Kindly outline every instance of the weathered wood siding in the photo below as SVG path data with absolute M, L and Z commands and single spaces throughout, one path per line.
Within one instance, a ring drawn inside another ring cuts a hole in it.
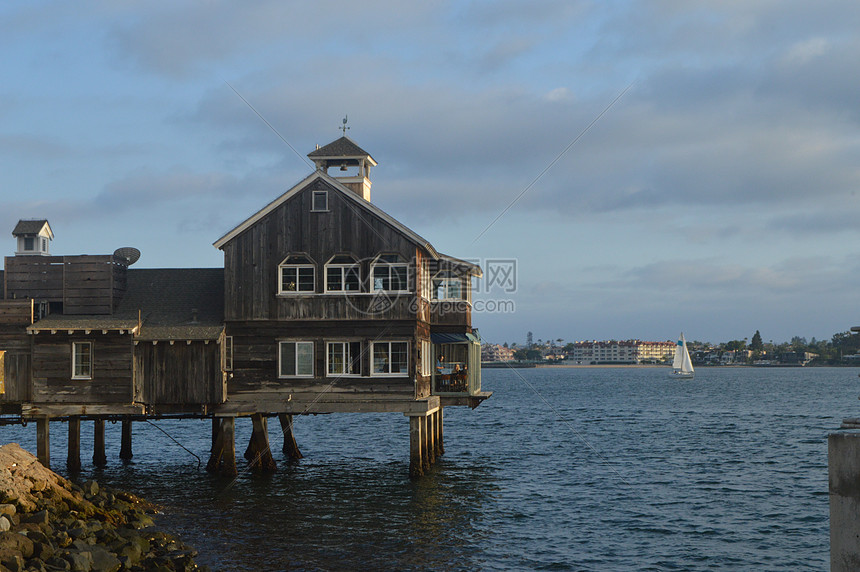
M 32 298 L 63 303 L 63 313 L 71 315 L 106 315 L 113 311 L 126 288 L 126 265 L 112 255 L 82 255 L 61 257 L 27 256 L 5 257 L 5 298 Z
M 115 332 L 86 334 L 82 332 L 69 333 L 65 332 L 50 333 L 42 332 L 33 336 L 32 364 L 33 386 L 32 402 L 37 403 L 131 403 L 133 399 L 132 369 L 133 361 L 133 335 Z M 93 376 L 91 380 L 72 380 L 72 342 L 92 342 Z
M 278 266 L 289 254 L 304 253 L 314 261 L 316 272 L 316 294 L 325 292 L 324 265 L 334 254 L 350 254 L 361 262 L 362 291 L 369 292 L 371 261 L 380 253 L 397 253 L 407 262 L 415 260 L 417 247 L 399 231 L 380 218 L 352 203 L 322 181 L 317 182 L 288 200 L 224 246 L 225 260 L 225 320 L 324 319 L 373 319 L 388 320 L 415 319 L 416 308 L 408 302 L 399 300 L 382 312 L 368 312 L 371 296 L 343 296 L 335 294 L 314 299 L 299 295 L 278 296 Z M 311 212 L 312 193 L 316 190 L 328 190 L 328 212 Z M 410 268 L 410 282 L 414 291 L 416 272 Z
M 31 322 L 32 300 L 0 300 L 0 350 L 3 354 L 2 372 L 4 381 L 4 392 L 0 394 L 0 401 L 20 403 L 30 398 L 30 337 L 25 330 Z
M 189 405 L 222 404 L 226 397 L 224 378 L 221 367 L 220 345 L 214 342 L 193 341 L 189 344 L 184 341 L 179 341 L 173 344 L 163 341 L 157 344 L 147 341 L 141 341 L 135 345 L 135 377 L 142 390 L 139 401 L 148 405 Z
M 405 321 L 383 323 L 363 321 L 350 322 L 250 322 L 229 324 L 226 334 L 233 337 L 233 372 L 228 384 L 228 400 L 241 399 L 242 394 L 267 393 L 278 393 L 285 396 L 291 393 L 317 393 L 351 395 L 358 399 L 364 396 L 404 398 L 410 399 L 415 397 L 416 386 L 414 381 L 416 368 L 415 322 Z M 402 341 L 410 341 L 409 373 L 401 377 L 370 377 L 372 359 L 369 346 L 370 341 Z M 315 345 L 314 378 L 279 378 L 278 363 L 279 344 L 281 340 L 313 341 Z M 362 341 L 362 377 L 327 377 L 325 344 L 330 341 Z
M 15 256 L 5 258 L 5 298 L 31 298 L 47 300 L 53 302 L 62 302 L 64 297 L 63 290 L 63 256 Z
M 471 306 L 466 300 L 438 300 L 431 303 L 431 321 L 436 331 L 436 326 L 455 326 L 459 328 L 453 331 L 462 331 L 462 327 L 471 328 Z

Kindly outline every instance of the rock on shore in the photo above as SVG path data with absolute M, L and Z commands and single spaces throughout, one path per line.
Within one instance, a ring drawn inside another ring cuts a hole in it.
M 153 505 L 129 493 L 108 490 L 89 480 L 80 487 L 42 466 L 34 456 L 13 443 L 0 447 L 0 572 L 40 571 L 113 572 L 120 570 L 143 571 L 180 571 L 209 570 L 194 563 L 197 553 L 174 537 L 154 529 L 151 514 L 156 512 Z

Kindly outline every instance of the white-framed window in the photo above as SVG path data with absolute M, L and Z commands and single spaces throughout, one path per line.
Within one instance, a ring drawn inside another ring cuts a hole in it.
M 421 340 L 421 375 L 426 376 L 431 375 L 432 362 L 431 349 L 431 342 L 428 340 Z
M 72 342 L 72 379 L 83 380 L 87 380 L 92 379 L 93 371 L 93 359 L 92 342 Z
M 360 292 L 360 269 L 359 265 L 354 258 L 348 255 L 336 255 L 329 260 L 325 267 L 325 276 L 326 292 Z
M 444 271 L 437 274 L 432 281 L 432 299 L 437 300 L 462 300 L 466 298 L 463 286 L 463 279 L 447 271 Z
M 373 362 L 372 375 L 408 375 L 408 342 L 403 341 L 393 342 L 372 342 L 372 358 Z
M 311 260 L 305 255 L 289 255 L 279 266 L 279 279 L 278 290 L 279 294 L 313 293 L 315 290 L 315 266 Z
M 279 377 L 283 378 L 288 377 L 314 377 L 314 343 L 309 341 L 283 341 L 279 343 Z
M 313 191 L 312 196 L 312 212 L 328 212 L 328 192 L 324 190 L 322 191 Z
M 327 372 L 329 376 L 361 376 L 361 342 L 354 341 L 327 342 Z
M 225 336 L 222 348 L 222 371 L 233 371 L 233 336 Z
M 404 292 L 409 290 L 408 283 L 409 266 L 397 254 L 384 254 L 377 257 L 372 265 L 371 270 L 372 279 L 371 282 L 372 291 Z

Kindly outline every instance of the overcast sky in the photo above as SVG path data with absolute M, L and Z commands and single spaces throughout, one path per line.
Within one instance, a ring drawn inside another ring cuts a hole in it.
M 486 341 L 524 342 L 528 330 L 541 339 L 674 339 L 682 329 L 688 339 L 718 342 L 761 334 L 764 340 L 783 341 L 795 336 L 826 338 L 860 324 L 860 130 L 860 2 L 704 1 L 601 2 L 596 1 L 322 2 L 3 2 L 0 9 L 0 229 L 6 228 L 5 256 L 15 252 L 11 231 L 18 218 L 48 218 L 54 231 L 53 254 L 108 253 L 124 245 L 143 251 L 137 267 L 216 267 L 224 260 L 211 243 L 311 172 L 305 154 L 337 138 L 343 117 L 349 115 L 350 136 L 380 163 L 373 172 L 373 202 L 452 256 L 479 260 L 486 269 L 501 260 L 516 260 L 516 290 L 479 283 L 482 310 L 472 317 Z M 514 312 L 488 311 L 508 299 Z M 279 133 L 274 134 L 242 97 Z

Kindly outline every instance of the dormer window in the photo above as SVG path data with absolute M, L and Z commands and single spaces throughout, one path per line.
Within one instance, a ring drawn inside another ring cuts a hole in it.
M 315 290 L 315 265 L 306 255 L 290 255 L 279 266 L 279 294 L 313 293 Z
M 354 257 L 347 255 L 336 255 L 329 260 L 325 267 L 326 292 L 358 292 L 360 289 L 360 268 Z
M 312 212 L 328 212 L 328 191 L 313 191 L 312 196 Z
M 372 284 L 372 291 L 401 292 L 409 291 L 408 284 L 409 265 L 398 255 L 394 254 L 383 254 L 378 257 L 371 266 Z

